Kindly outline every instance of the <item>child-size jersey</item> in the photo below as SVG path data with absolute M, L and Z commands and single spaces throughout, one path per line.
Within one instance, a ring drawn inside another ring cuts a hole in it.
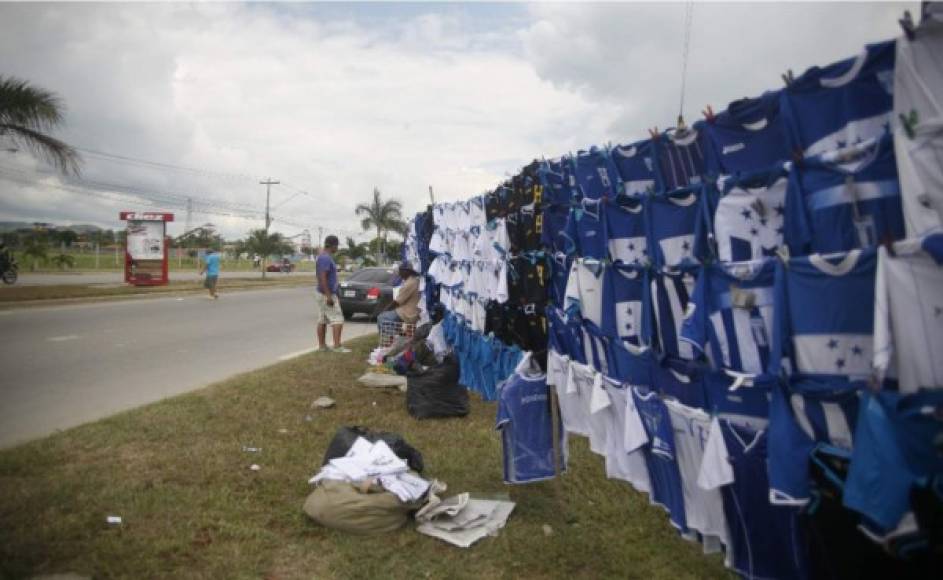
M 723 264 L 716 263 L 704 267 L 699 276 L 682 326 L 682 339 L 691 343 L 698 351 L 706 354 L 715 369 L 726 369 L 753 374 L 761 374 L 768 368 L 773 327 L 774 307 L 775 259 Z
M 914 129 L 914 138 L 895 136 L 895 150 L 901 187 L 901 193 L 906 230 L 908 237 L 916 237 L 943 231 L 943 112 L 938 117 L 925 121 Z
M 729 528 L 730 538 L 729 548 L 733 556 L 733 569 L 746 578 L 768 579 L 806 578 L 805 542 L 799 525 L 797 508 L 771 505 L 768 498 L 767 455 L 767 432 L 740 425 L 728 420 L 715 418 L 712 422 L 697 483 L 703 489 L 721 489 L 726 520 Z
M 600 326 L 603 333 L 611 337 L 617 337 L 635 346 L 649 345 L 651 331 L 648 277 L 644 269 L 636 267 L 613 265 L 606 268 L 604 273 L 602 302 L 603 314 Z
M 593 385 L 599 372 L 588 365 L 571 360 L 567 370 L 567 377 L 565 391 L 565 395 L 560 404 L 561 422 L 567 432 L 589 437 L 590 433 L 590 418 L 589 414 L 590 400 L 593 390 Z
M 609 203 L 604 206 L 606 225 L 606 230 L 608 237 L 608 253 L 611 260 L 625 264 L 638 265 L 648 264 L 650 260 L 647 245 L 646 212 L 646 200 L 638 197 L 633 198 L 619 195 L 615 201 Z
M 729 534 L 720 491 L 716 489 L 706 490 L 697 485 L 697 480 L 709 434 L 711 419 L 710 415 L 700 409 L 690 407 L 670 399 L 665 401 L 669 414 L 674 437 L 676 457 L 681 478 L 683 499 L 686 523 L 689 528 L 707 536 L 713 536 L 724 545 L 730 545 Z
M 538 178 L 543 187 L 543 196 L 542 203 L 543 207 L 557 205 L 569 205 L 573 196 L 573 192 L 568 177 L 565 172 L 563 163 L 560 160 L 544 161 L 539 167 L 537 171 Z
M 769 374 L 778 375 L 786 358 L 792 373 L 839 383 L 866 379 L 871 375 L 873 355 L 873 330 L 875 295 L 876 251 L 871 249 L 826 256 L 818 254 L 790 259 L 787 264 L 777 262 L 774 330 Z
M 771 167 L 791 158 L 780 113 L 780 91 L 769 91 L 756 98 L 746 98 L 731 102 L 725 111 L 719 113 L 712 121 L 696 123 L 697 127 L 704 133 L 707 152 L 707 172 L 712 175 L 726 175 L 751 172 Z
M 655 320 L 655 329 L 653 336 L 660 352 L 670 356 L 690 360 L 695 357 L 691 344 L 681 339 L 684 316 L 695 285 L 695 276 L 693 270 L 676 272 L 660 272 L 651 276 L 651 298 L 652 310 Z
M 586 259 L 576 259 L 572 264 L 565 293 L 565 310 L 569 313 L 575 311 L 583 318 L 592 322 L 598 326 L 602 325 L 603 297 L 603 283 L 604 265 L 598 261 Z
M 943 474 L 943 458 L 939 451 L 939 443 L 943 438 L 943 391 L 933 391 L 907 395 L 885 390 L 875 393 L 865 393 L 855 435 L 855 446 L 845 488 L 844 505 L 862 514 L 881 531 L 888 532 L 896 528 L 905 514 L 912 509 L 911 491 L 917 481 Z
M 683 265 L 696 263 L 695 246 L 697 242 L 697 237 L 704 234 L 703 217 L 704 209 L 700 202 L 701 187 L 693 187 L 670 194 L 652 196 L 649 200 L 646 211 L 650 221 L 650 246 L 649 251 L 655 265 L 660 268 L 671 268 Z
M 725 193 L 719 200 L 713 216 L 713 230 L 718 259 L 722 261 L 748 261 L 774 255 L 783 244 L 786 193 L 788 181 L 786 171 L 780 165 L 774 170 L 725 183 Z
M 896 378 L 899 391 L 903 393 L 914 393 L 921 389 L 943 389 L 943 359 L 940 355 L 943 342 L 943 265 L 920 247 L 919 240 L 905 240 L 894 245 L 895 255 L 891 255 L 885 247 L 879 247 L 875 289 L 874 352 L 874 367 L 879 379 Z
M 649 139 L 627 145 L 614 147 L 611 152 L 611 157 L 617 168 L 622 182 L 622 193 L 631 196 L 635 196 L 653 192 L 659 189 L 658 184 L 659 178 L 653 142 Z
M 495 218 L 480 228 L 480 232 L 473 249 L 476 259 L 485 260 L 496 260 L 503 259 L 510 250 L 510 245 L 506 220 L 505 218 Z
M 554 445 L 549 394 L 545 375 L 516 373 L 500 389 L 496 428 L 501 431 L 504 456 L 504 482 L 511 484 L 525 483 L 553 478 L 555 474 Z M 558 460 L 562 470 L 566 465 L 566 437 L 560 429 L 557 435 L 561 454 Z
M 593 146 L 589 151 L 580 151 L 575 158 L 575 176 L 578 190 L 581 194 L 583 199 L 595 200 L 604 197 L 614 198 L 618 190 L 620 181 L 619 174 L 608 152 Z
M 781 106 L 791 148 L 809 156 L 817 155 L 861 141 L 879 137 L 889 132 L 892 103 L 895 46 L 893 40 L 869 45 L 858 56 L 834 63 L 823 68 L 813 66 L 782 91 Z
M 676 460 L 674 434 L 668 409 L 655 392 L 643 387 L 631 387 L 632 396 L 627 398 L 626 417 L 636 413 L 641 421 L 626 419 L 625 447 L 628 452 L 642 448 L 648 466 L 652 489 L 651 498 L 652 502 L 665 508 L 669 512 L 671 524 L 682 531 L 687 531 L 681 477 Z
M 630 391 L 632 386 L 627 386 L 610 378 L 603 378 L 603 387 L 610 403 L 609 408 L 606 443 L 605 465 L 607 478 L 618 479 L 629 482 L 638 491 L 644 493 L 650 493 L 652 488 L 647 465 L 643 451 L 639 449 L 628 451 L 625 442 L 628 400 L 631 396 Z M 632 414 L 630 419 L 638 421 L 638 414 Z M 638 427 L 633 427 L 632 432 L 638 431 Z
M 546 250 L 554 252 L 566 252 L 567 248 L 567 242 L 566 229 L 570 211 L 570 204 L 565 205 L 556 205 L 544 206 L 542 213 L 542 220 L 541 243 Z
M 700 184 L 706 169 L 704 152 L 701 142 L 702 137 L 701 132 L 696 128 L 691 128 L 684 131 L 679 131 L 672 129 L 663 133 L 655 143 L 655 148 L 660 172 L 662 191 L 669 192 L 676 189 Z
M 570 212 L 566 228 L 566 236 L 575 241 L 577 254 L 585 258 L 592 258 L 602 260 L 608 258 L 608 239 L 605 215 L 606 199 L 585 199 L 576 206 Z
M 785 239 L 792 255 L 846 251 L 856 248 L 871 247 L 887 240 L 891 241 L 904 238 L 904 227 L 899 186 L 891 136 L 885 136 L 805 160 L 792 168 L 787 192 L 785 230 Z

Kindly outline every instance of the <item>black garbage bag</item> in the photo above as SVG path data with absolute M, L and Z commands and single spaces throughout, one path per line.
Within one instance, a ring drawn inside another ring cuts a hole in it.
M 459 364 L 455 355 L 449 355 L 442 362 L 419 373 L 407 375 L 406 403 L 408 412 L 417 419 L 466 416 L 470 411 L 467 389 L 459 384 Z
M 397 456 L 406 461 L 410 469 L 421 473 L 424 467 L 423 458 L 419 451 L 407 443 L 403 437 L 397 433 L 381 431 L 375 431 L 359 426 L 343 426 L 338 428 L 326 451 L 322 465 L 326 465 L 331 459 L 345 456 L 358 437 L 362 437 L 372 442 L 383 440 Z

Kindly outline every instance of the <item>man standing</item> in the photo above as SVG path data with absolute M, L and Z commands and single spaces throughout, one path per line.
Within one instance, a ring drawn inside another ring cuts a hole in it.
M 385 324 L 389 325 L 404 322 L 410 323 L 418 321 L 419 315 L 418 305 L 421 297 L 419 291 L 419 278 L 411 263 L 405 260 L 399 264 L 398 275 L 403 281 L 394 300 L 388 307 L 387 311 L 380 313 L 377 318 L 378 324 L 382 332 Z
M 218 299 L 217 289 L 218 278 L 220 270 L 220 262 L 218 253 L 213 248 L 208 249 L 204 259 L 204 263 L 201 269 L 200 274 L 206 273 L 206 277 L 204 283 L 204 287 L 208 290 L 210 298 L 214 299 Z
M 337 251 L 339 244 L 338 238 L 332 234 L 325 238 L 323 249 L 316 259 L 317 292 L 315 297 L 316 301 L 317 334 L 320 351 L 351 352 L 348 348 L 341 346 L 341 340 L 344 318 L 337 295 L 338 286 L 336 265 L 332 257 Z M 331 324 L 333 339 L 333 348 L 329 350 L 326 344 L 326 326 Z

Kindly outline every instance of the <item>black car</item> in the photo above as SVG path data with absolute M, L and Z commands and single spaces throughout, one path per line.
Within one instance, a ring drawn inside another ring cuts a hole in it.
M 367 314 L 372 320 L 393 301 L 393 283 L 396 278 L 396 272 L 393 268 L 370 267 L 358 270 L 349 278 L 339 284 L 339 296 L 341 308 L 346 319 L 354 314 L 359 313 Z

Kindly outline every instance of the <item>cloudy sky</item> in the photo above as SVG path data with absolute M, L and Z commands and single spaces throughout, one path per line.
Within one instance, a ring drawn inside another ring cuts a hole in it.
M 168 208 L 179 216 L 170 233 L 183 231 L 186 197 L 194 203 L 193 226 L 212 221 L 228 239 L 239 237 L 262 220 L 245 218 L 264 209 L 265 189 L 258 181 L 270 176 L 283 182 L 272 190 L 276 229 L 292 236 L 305 228 L 349 235 L 360 231 L 352 208 L 369 198 L 374 187 L 402 201 L 409 215 L 425 207 L 430 184 L 438 201 L 463 199 L 486 190 L 537 156 L 555 156 L 597 144 L 629 142 L 674 122 L 679 104 L 685 4 L 474 4 L 384 3 L 70 4 L 1 3 L 0 8 L 0 74 L 17 76 L 59 94 L 67 107 L 66 126 L 55 134 L 86 152 L 81 183 L 63 180 L 25 153 L 0 148 L 0 220 L 48 221 L 120 227 L 119 210 Z M 781 86 L 780 74 L 791 67 L 795 73 L 858 53 L 863 45 L 898 35 L 897 17 L 917 3 L 696 4 L 693 11 L 685 115 L 692 122 L 707 103 L 719 110 L 732 100 Z

